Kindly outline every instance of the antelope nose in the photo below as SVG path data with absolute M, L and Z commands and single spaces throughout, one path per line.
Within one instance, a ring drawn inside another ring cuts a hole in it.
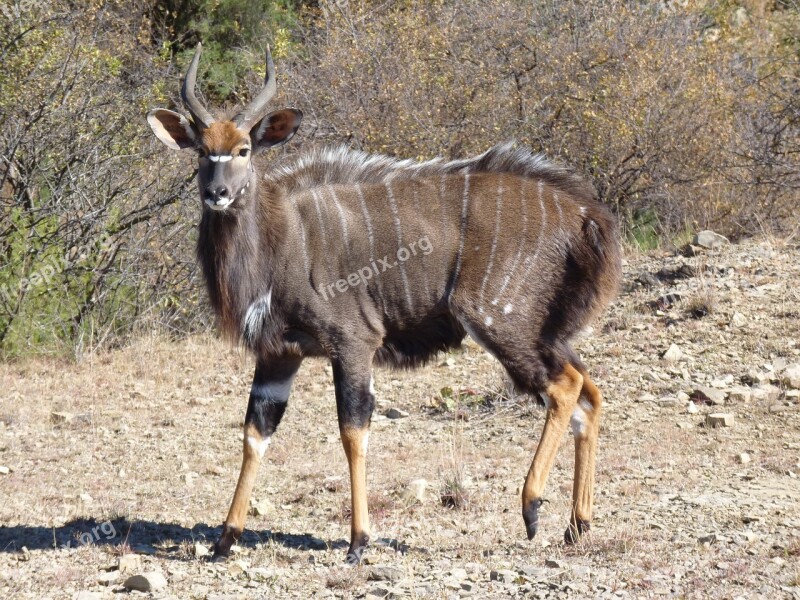
M 211 190 L 212 197 L 216 200 L 223 200 L 229 198 L 229 191 L 227 187 L 223 185 L 219 185 Z

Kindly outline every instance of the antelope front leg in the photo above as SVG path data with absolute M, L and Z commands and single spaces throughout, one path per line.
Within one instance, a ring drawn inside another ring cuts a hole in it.
M 549 400 L 544 428 L 531 466 L 524 485 L 522 495 L 522 512 L 529 540 L 537 534 L 539 511 L 546 482 L 554 461 L 557 451 L 577 404 L 584 378 L 572 365 L 568 364 L 546 389 Z
M 261 460 L 282 417 L 286 408 L 293 379 L 300 365 L 301 359 L 297 357 L 258 359 L 251 389 L 244 427 L 243 457 L 241 470 L 228 515 L 223 526 L 222 535 L 215 545 L 213 559 L 223 559 L 229 555 L 231 546 L 242 535 L 250 498 Z
M 370 531 L 367 502 L 365 461 L 367 452 L 370 419 L 376 403 L 371 388 L 370 360 L 346 364 L 341 361 L 334 362 L 333 369 L 340 433 L 349 468 L 351 489 L 351 541 L 345 562 L 355 565 L 359 563 L 370 538 Z

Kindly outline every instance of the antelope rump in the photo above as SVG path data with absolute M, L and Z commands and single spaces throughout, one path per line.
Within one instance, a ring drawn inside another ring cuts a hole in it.
M 535 535 L 546 480 L 567 427 L 571 424 L 575 443 L 573 502 L 564 540 L 573 542 L 589 528 L 592 512 L 596 448 L 602 397 L 569 342 L 615 295 L 620 276 L 620 251 L 614 219 L 596 199 L 592 187 L 567 170 L 512 144 L 498 145 L 478 156 L 464 160 L 415 162 L 340 148 L 313 151 L 268 167 L 253 161 L 256 152 L 287 142 L 299 128 L 303 113 L 293 108 L 266 112 L 276 88 L 274 66 L 267 50 L 265 86 L 252 102 L 232 119 L 214 118 L 198 100 L 194 93 L 200 50 L 199 43 L 182 86 L 182 98 L 192 118 L 164 109 L 151 110 L 147 119 L 157 138 L 172 149 L 190 148 L 198 152 L 198 186 L 203 205 L 197 252 L 221 332 L 253 351 L 256 365 L 245 418 L 243 461 L 233 500 L 213 555 L 224 558 L 242 532 L 257 470 L 287 406 L 292 382 L 305 356 L 327 357 L 332 365 L 339 428 L 350 471 L 352 521 L 347 562 L 358 563 L 369 540 L 365 463 L 370 420 L 375 404 L 372 382 L 372 366 L 415 367 L 459 344 L 468 335 L 500 361 L 519 390 L 537 396 L 547 408 L 544 428 L 522 490 L 522 514 L 529 539 Z

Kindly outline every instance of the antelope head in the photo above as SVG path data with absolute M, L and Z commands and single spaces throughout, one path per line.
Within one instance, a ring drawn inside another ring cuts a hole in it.
M 193 148 L 198 153 L 198 188 L 205 205 L 216 212 L 242 207 L 255 172 L 252 160 L 253 154 L 267 148 L 278 146 L 291 138 L 299 127 L 303 116 L 301 111 L 289 108 L 267 113 L 267 105 L 276 92 L 274 65 L 268 48 L 266 54 L 266 73 L 264 87 L 255 98 L 232 119 L 216 120 L 194 95 L 201 48 L 199 42 L 185 77 L 181 92 L 182 99 L 192 119 L 170 110 L 156 108 L 148 113 L 148 123 L 159 140 L 172 149 Z

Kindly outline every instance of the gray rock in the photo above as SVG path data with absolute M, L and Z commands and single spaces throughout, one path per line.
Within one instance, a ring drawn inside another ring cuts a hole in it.
M 121 574 L 130 573 L 137 571 L 141 568 L 141 556 L 134 554 L 125 554 L 119 557 L 117 567 Z
M 396 581 L 402 579 L 405 575 L 405 571 L 397 566 L 381 564 L 377 564 L 369 567 L 368 575 L 368 579 L 374 581 Z
M 697 386 L 691 395 L 692 398 L 706 401 L 713 405 L 720 405 L 724 404 L 727 395 L 725 391 L 715 388 L 707 386 Z
M 728 391 L 728 399 L 730 402 L 741 403 L 746 403 L 750 402 L 752 395 L 751 389 L 743 386 L 736 386 Z
M 710 230 L 705 230 L 695 234 L 692 243 L 692 245 L 710 249 L 715 249 L 726 245 L 730 243 L 727 238 Z
M 195 557 L 200 558 L 207 556 L 210 552 L 208 547 L 206 545 L 199 542 L 195 542 L 191 548 L 192 553 Z
M 781 392 L 779 387 L 766 383 L 753 387 L 751 392 L 752 400 L 755 402 L 775 402 L 779 397 Z
M 398 419 L 408 417 L 409 413 L 398 408 L 392 407 L 386 411 L 385 416 L 390 419 Z
M 422 478 L 411 480 L 402 495 L 404 501 L 408 504 L 418 502 L 422 503 L 425 499 L 425 492 L 428 485 L 428 481 Z
M 747 453 L 741 453 L 737 455 L 737 461 L 741 464 L 747 464 L 751 462 L 751 456 Z
M 553 559 L 547 559 L 545 562 L 545 566 L 550 568 L 563 569 L 568 568 L 568 564 L 562 561 L 557 560 Z
M 670 362 L 676 362 L 682 358 L 684 354 L 681 350 L 676 344 L 672 343 L 662 356 L 666 360 Z
M 499 569 L 490 571 L 490 581 L 497 581 L 503 583 L 515 583 L 519 576 L 515 571 L 506 569 Z
M 796 389 L 800 388 L 800 363 L 795 363 L 787 366 L 783 372 L 781 382 L 788 387 Z
M 120 575 L 119 571 L 107 571 L 99 574 L 97 578 L 97 582 L 102 585 L 107 586 L 113 585 L 119 579 Z
M 130 576 L 123 584 L 126 590 L 130 591 L 153 592 L 163 590 L 167 585 L 167 581 L 163 574 L 156 571 Z
M 257 501 L 251 501 L 250 511 L 250 515 L 255 516 L 265 516 L 269 514 L 274 511 L 274 505 L 268 500 L 261 500 Z
M 738 328 L 742 327 L 747 324 L 747 320 L 745 316 L 738 312 L 734 312 L 730 320 L 729 324 L 731 327 Z
M 706 426 L 711 428 L 726 427 L 732 427 L 734 424 L 734 415 L 730 413 L 712 413 L 706 416 Z

